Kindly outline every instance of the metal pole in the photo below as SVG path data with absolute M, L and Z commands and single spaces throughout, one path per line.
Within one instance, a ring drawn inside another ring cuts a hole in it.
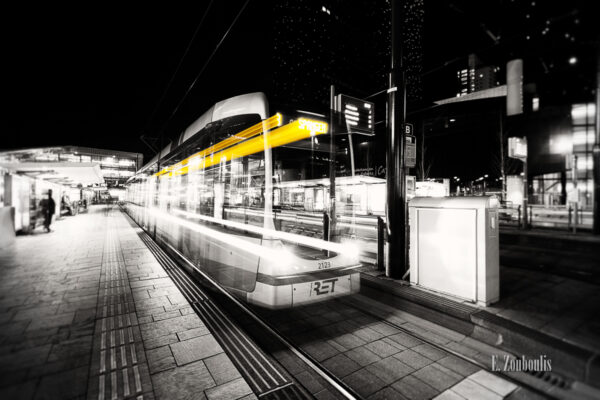
M 506 183 L 505 166 L 504 143 L 504 132 L 503 121 L 504 117 L 501 109 L 499 116 L 499 122 L 500 156 L 500 169 L 502 180 L 501 197 L 501 201 L 504 202 L 506 201 Z
M 596 101 L 595 124 L 595 144 L 593 148 L 593 227 L 593 233 L 596 235 L 600 235 L 600 45 L 597 44 L 596 50 L 597 54 L 596 88 Z
M 567 197 L 567 202 L 570 206 L 572 205 L 574 209 L 573 219 L 572 222 L 573 228 L 573 232 L 576 233 L 577 226 L 578 222 L 578 217 L 577 213 L 579 197 L 578 192 L 577 181 L 578 171 L 577 167 L 578 157 L 575 155 L 571 155 L 571 157 L 567 156 L 570 164 L 571 170 L 573 188 L 572 190 L 576 196 L 574 202 L 572 198 L 570 202 Z
M 574 191 L 577 191 L 578 179 L 578 171 L 577 167 L 578 157 L 577 155 L 573 155 L 572 158 L 572 179 L 573 187 Z
M 523 215 L 523 219 L 524 223 L 523 225 L 523 229 L 529 229 L 528 216 L 528 177 L 527 158 L 523 158 Z
M 355 175 L 355 164 L 353 146 L 352 133 L 349 132 L 350 130 L 349 128 L 348 130 L 348 141 L 350 153 L 351 169 L 351 176 L 354 177 Z
M 573 219 L 573 233 L 577 233 L 578 217 L 578 204 L 576 201 L 573 206 L 574 206 L 573 213 L 574 218 Z
M 378 270 L 384 270 L 384 264 L 385 266 L 384 259 L 385 259 L 384 254 L 384 243 L 385 237 L 384 233 L 385 227 L 385 223 L 382 217 L 378 215 L 377 220 L 377 266 Z
M 335 124 L 336 120 L 335 115 L 335 85 L 330 85 L 330 124 L 329 128 L 330 130 L 330 182 L 329 193 L 330 197 L 329 214 L 329 227 L 328 240 L 334 240 L 336 224 L 336 192 L 335 188 L 336 162 L 335 130 Z
M 404 272 L 406 261 L 405 197 L 404 140 L 403 129 L 405 114 L 405 95 L 404 74 L 402 62 L 402 48 L 401 19 L 402 5 L 400 0 L 392 0 L 392 35 L 391 58 L 391 70 L 389 78 L 387 113 L 386 171 L 387 194 L 386 213 L 387 218 L 386 267 L 386 275 L 391 278 L 401 278 Z
M 425 174 L 425 164 L 424 160 L 425 152 L 425 148 L 424 144 L 425 140 L 425 134 L 426 126 L 425 120 L 423 120 L 421 126 L 422 135 L 421 140 L 420 162 L 420 181 L 424 181 L 426 177 Z

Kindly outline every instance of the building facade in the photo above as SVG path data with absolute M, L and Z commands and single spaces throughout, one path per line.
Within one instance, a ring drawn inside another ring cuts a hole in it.
M 501 84 L 498 80 L 499 67 L 491 65 L 483 65 L 480 59 L 474 54 L 469 55 L 467 64 L 457 71 L 457 91 L 456 96 L 459 97 L 475 92 L 492 88 Z

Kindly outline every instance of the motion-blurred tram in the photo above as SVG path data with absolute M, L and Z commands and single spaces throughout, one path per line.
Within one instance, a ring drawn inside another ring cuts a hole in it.
M 215 280 L 233 294 L 250 303 L 270 308 L 287 308 L 358 292 L 360 288 L 358 249 L 354 243 L 342 241 L 340 234 L 337 240 L 323 240 L 325 228 L 319 224 L 305 225 L 294 218 L 294 210 L 285 206 L 281 191 L 316 176 L 324 177 L 329 170 L 329 155 L 328 124 L 310 114 L 283 115 L 279 113 L 269 116 L 266 96 L 262 93 L 251 93 L 227 99 L 215 104 L 150 161 L 128 182 L 125 208 L 129 215 L 160 244 Z M 350 223 L 342 229 L 352 230 Z

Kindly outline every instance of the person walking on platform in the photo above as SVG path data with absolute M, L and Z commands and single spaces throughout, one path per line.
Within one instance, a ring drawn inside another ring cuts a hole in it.
M 44 228 L 46 232 L 51 232 L 50 226 L 52 221 L 52 218 L 55 212 L 55 202 L 52 197 L 52 191 L 50 188 L 48 191 L 48 198 L 40 200 L 40 207 L 42 211 L 42 215 L 44 218 Z

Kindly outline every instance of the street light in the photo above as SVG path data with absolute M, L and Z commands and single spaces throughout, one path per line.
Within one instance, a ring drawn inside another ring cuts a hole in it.
M 564 155 L 572 153 L 573 145 L 572 141 L 572 137 L 565 135 L 555 135 L 550 138 L 550 152 L 556 154 L 562 154 Z

